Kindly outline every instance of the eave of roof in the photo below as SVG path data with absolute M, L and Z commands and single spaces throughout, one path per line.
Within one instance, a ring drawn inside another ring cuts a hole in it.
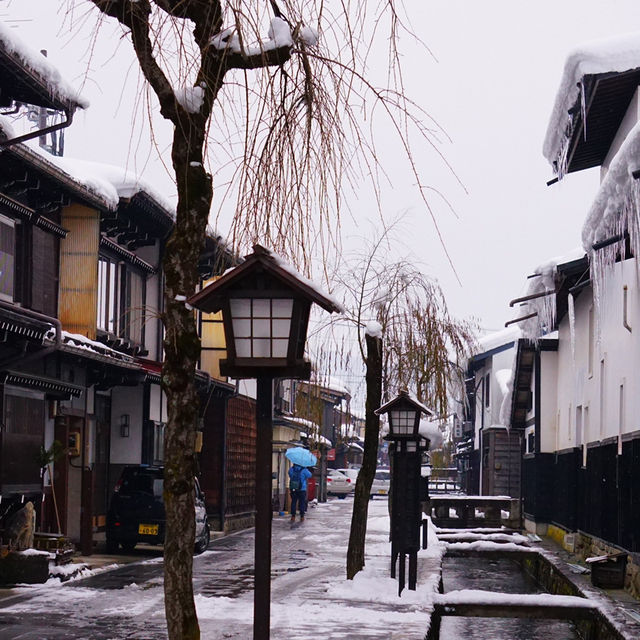
M 586 104 L 584 111 L 586 120 L 583 121 L 580 96 L 574 107 L 576 122 L 572 132 L 567 159 L 566 173 L 569 173 L 602 165 L 613 141 L 633 96 L 640 83 L 640 68 L 620 73 L 609 73 L 585 76 L 583 80 L 585 87 L 584 95 Z
M 76 90 L 63 80 L 55 67 L 42 55 L 42 59 L 36 58 L 39 54 L 33 51 L 13 33 L 0 25 L 0 65 L 6 73 L 0 75 L 0 86 L 3 90 L 0 101 L 5 102 L 17 101 L 53 109 L 59 111 L 72 112 L 79 108 L 87 108 L 90 104 Z

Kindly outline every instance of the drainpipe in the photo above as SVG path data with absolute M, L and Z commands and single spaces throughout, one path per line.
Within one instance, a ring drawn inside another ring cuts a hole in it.
M 64 112 L 67 118 L 65 121 L 40 129 L 22 135 L 8 140 L 0 141 L 0 150 L 7 148 L 14 145 L 39 137 L 44 136 L 55 131 L 69 127 L 73 121 L 73 111 L 69 109 L 65 109 Z
M 41 350 L 25 356 L 16 356 L 0 361 L 0 369 L 5 369 L 14 364 L 20 363 L 20 364 L 41 358 L 59 349 L 62 343 L 62 326 L 60 320 L 28 309 L 19 308 L 19 313 L 34 319 L 43 321 L 54 326 L 56 332 L 54 344 Z M 16 306 L 0 300 L 0 309 L 17 312 Z

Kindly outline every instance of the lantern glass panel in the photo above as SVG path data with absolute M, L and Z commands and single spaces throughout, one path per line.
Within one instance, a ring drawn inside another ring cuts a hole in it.
M 288 340 L 291 324 L 290 318 L 285 319 L 276 319 L 272 320 L 272 334 L 274 338 L 284 338 Z
M 290 319 L 292 315 L 293 303 L 293 299 L 273 299 L 272 304 L 272 318 L 286 318 Z
M 272 349 L 273 351 L 272 356 L 275 358 L 285 358 L 287 357 L 289 341 L 288 338 L 284 339 L 272 339 Z
M 236 338 L 235 340 L 236 356 L 242 358 L 247 358 L 251 357 L 251 348 L 252 340 L 249 338 L 244 339 L 240 339 Z
M 235 298 L 230 300 L 230 307 L 232 318 L 251 318 L 251 299 L 241 298 Z
M 293 307 L 293 299 L 266 298 L 262 299 L 235 298 L 230 301 L 230 306 L 236 351 L 236 356 L 242 358 L 283 358 L 287 357 Z
M 271 318 L 271 299 L 253 299 L 253 317 L 260 318 Z
M 233 329 L 235 338 L 243 338 L 251 336 L 251 321 L 248 319 L 235 319 L 234 317 L 233 321 Z
M 413 441 L 408 441 L 406 444 L 406 451 L 409 452 L 416 452 L 417 450 L 417 443 Z
M 390 415 L 391 426 L 392 432 L 396 435 L 409 435 L 413 434 L 415 423 L 416 412 L 412 410 L 391 410 Z
M 271 334 L 271 321 L 269 317 L 265 319 L 255 319 L 252 321 L 253 329 L 253 336 L 256 338 L 270 338 Z
M 267 358 L 271 357 L 271 340 L 268 338 L 253 338 L 253 357 L 258 358 Z

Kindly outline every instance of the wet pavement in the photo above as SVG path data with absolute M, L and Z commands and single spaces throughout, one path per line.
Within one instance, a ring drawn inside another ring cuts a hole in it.
M 423 640 L 430 616 L 424 592 L 406 592 L 398 599 L 396 583 L 389 578 L 388 518 L 386 501 L 376 500 L 370 504 L 366 570 L 354 581 L 345 581 L 345 561 L 352 502 L 348 500 L 332 500 L 309 511 L 305 524 L 291 526 L 287 517 L 274 517 L 272 543 L 272 639 L 303 640 L 318 637 L 328 640 L 348 638 Z M 159 551 L 152 552 L 140 547 L 141 560 L 68 583 L 16 589 L 0 595 L 0 640 L 56 640 L 60 639 L 95 640 L 161 640 L 165 638 L 162 561 Z M 194 589 L 203 640 L 234 639 L 243 640 L 252 636 L 253 594 L 253 529 L 213 540 L 208 551 L 194 558 Z M 420 558 L 420 586 L 432 594 L 439 578 L 439 558 Z

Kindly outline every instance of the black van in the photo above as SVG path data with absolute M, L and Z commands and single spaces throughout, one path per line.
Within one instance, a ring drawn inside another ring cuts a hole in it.
M 125 467 L 115 487 L 107 516 L 106 536 L 107 552 L 116 553 L 120 545 L 125 551 L 132 551 L 137 543 L 163 544 L 165 534 L 165 510 L 163 500 L 163 466 L 135 465 Z M 196 522 L 195 553 L 202 553 L 209 546 L 210 534 L 203 494 L 198 482 L 195 478 L 195 516 Z

